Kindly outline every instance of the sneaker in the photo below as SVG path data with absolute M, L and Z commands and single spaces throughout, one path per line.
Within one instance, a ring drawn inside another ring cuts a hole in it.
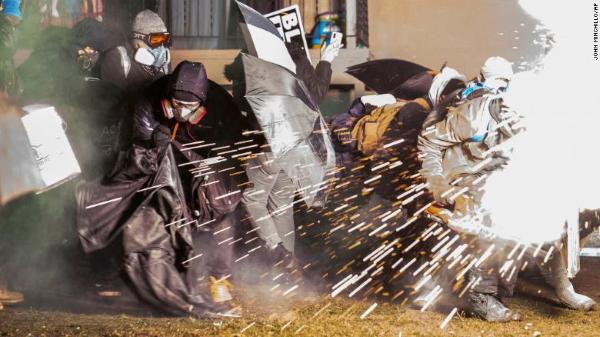
M 22 293 L 9 291 L 6 289 L 1 289 L 0 287 L 0 303 L 5 304 L 16 304 L 21 302 L 24 300 L 23 295 Z
M 520 314 L 509 309 L 498 299 L 492 295 L 474 292 L 470 292 L 467 298 L 468 303 L 470 304 L 472 313 L 489 322 L 499 322 L 520 321 L 522 318 Z
M 286 249 L 280 242 L 276 247 L 269 252 L 271 261 L 274 267 L 276 267 L 277 273 L 283 273 L 281 280 L 278 280 L 278 282 L 286 285 L 297 285 L 302 283 L 303 279 L 302 274 L 302 270 L 293 254 Z
M 289 272 L 295 271 L 293 270 L 297 268 L 297 263 L 292 253 L 285 248 L 281 242 L 275 248 L 271 249 L 269 253 L 271 261 L 274 266 L 282 265 L 285 270 Z

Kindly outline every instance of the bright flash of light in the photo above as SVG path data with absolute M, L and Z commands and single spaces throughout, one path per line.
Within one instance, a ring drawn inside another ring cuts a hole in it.
M 554 34 L 555 44 L 534 71 L 517 74 L 511 83 L 506 99 L 509 105 L 523 116 L 527 131 L 515 139 L 511 161 L 505 170 L 492 175 L 487 182 L 484 206 L 490 210 L 499 231 L 503 231 L 509 236 L 518 236 L 523 242 L 533 243 L 554 240 L 562 235 L 565 221 L 577 221 L 578 210 L 586 208 L 600 208 L 600 163 L 597 152 L 600 142 L 600 92 L 598 84 L 600 77 L 600 61 L 594 59 L 594 49 L 593 27 L 594 13 L 593 2 L 585 1 L 576 2 L 520 0 L 520 4 L 528 13 L 537 18 Z

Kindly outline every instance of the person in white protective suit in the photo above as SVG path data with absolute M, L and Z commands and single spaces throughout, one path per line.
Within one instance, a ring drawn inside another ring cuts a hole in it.
M 418 141 L 419 157 L 422 162 L 422 172 L 428 183 L 428 187 L 437 205 L 453 209 L 453 218 L 475 214 L 476 209 L 481 212 L 480 205 L 484 193 L 485 177 L 506 165 L 509 159 L 508 153 L 498 146 L 521 131 L 518 126 L 519 116 L 505 104 L 502 93 L 506 90 L 513 75 L 512 66 L 508 61 L 500 57 L 490 57 L 483 65 L 478 81 L 468 86 L 463 92 L 461 100 L 449 108 L 445 117 L 430 127 L 423 129 Z M 502 249 L 496 249 L 497 253 L 471 268 L 466 276 L 473 285 L 466 296 L 473 313 L 488 321 L 503 322 L 521 319 L 520 315 L 506 307 L 500 300 L 500 296 L 511 295 L 517 272 L 507 278 L 500 276 L 500 265 L 507 257 L 500 253 Z M 567 307 L 579 310 L 590 310 L 596 304 L 592 299 L 576 293 L 568 278 L 560 253 L 551 254 L 547 262 L 543 263 L 544 254 L 539 254 L 537 258 L 531 257 L 537 264 L 545 280 L 554 290 L 558 298 Z M 503 245 L 493 239 L 489 240 L 480 235 L 475 244 L 476 251 L 483 252 L 494 243 L 499 248 Z M 485 218 L 484 223 L 492 224 L 488 214 Z

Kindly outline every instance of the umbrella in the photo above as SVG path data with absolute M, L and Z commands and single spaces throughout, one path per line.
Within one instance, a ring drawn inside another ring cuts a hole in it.
M 296 71 L 296 66 L 291 57 L 282 38 L 277 29 L 271 21 L 250 7 L 237 1 L 236 2 L 241 13 L 243 19 L 240 23 L 240 28 L 242 32 L 249 54 L 264 60 L 281 66 L 295 73 Z
M 335 155 L 327 127 L 324 122 L 317 105 L 310 97 L 306 88 L 301 80 L 297 79 L 293 73 L 280 66 L 243 53 L 242 60 L 244 65 L 246 86 L 246 98 L 253 110 L 268 142 L 274 157 L 280 160 L 286 172 L 298 186 L 307 204 L 312 205 L 318 190 L 322 189 L 325 177 L 335 166 Z
M 33 155 L 31 146 L 26 132 L 21 120 L 22 113 L 18 107 L 9 102 L 6 96 L 0 94 L 0 158 L 2 159 L 0 163 L 0 205 L 5 204 L 11 200 L 27 193 L 35 192 L 44 188 L 45 186 Z
M 361 81 L 368 87 L 380 94 L 391 93 L 398 98 L 407 99 L 413 99 L 424 96 L 428 91 L 434 76 L 435 72 L 425 67 L 412 62 L 398 59 L 381 59 L 366 62 L 349 67 L 346 72 Z

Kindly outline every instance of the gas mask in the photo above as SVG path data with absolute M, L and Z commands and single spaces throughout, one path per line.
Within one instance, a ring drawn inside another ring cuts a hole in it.
M 157 68 L 161 68 L 170 62 L 170 53 L 169 49 L 164 46 L 160 46 L 153 49 L 149 49 L 142 47 L 136 49 L 134 57 L 135 61 L 141 64 L 148 66 L 152 66 Z
M 137 48 L 134 55 L 135 61 L 143 65 L 161 68 L 170 62 L 170 52 L 168 48 L 170 41 L 170 34 L 165 32 L 163 33 L 155 33 L 145 34 L 133 32 L 134 44 Z
M 162 101 L 163 112 L 168 119 L 172 119 L 173 118 L 179 122 L 188 122 L 192 124 L 196 124 L 206 115 L 207 111 L 204 105 L 200 102 L 187 102 L 175 99 L 166 99 Z
M 96 65 L 100 58 L 100 54 L 98 51 L 94 50 L 89 47 L 84 47 L 86 48 L 78 50 L 77 62 L 81 69 L 85 72 L 90 72 Z

